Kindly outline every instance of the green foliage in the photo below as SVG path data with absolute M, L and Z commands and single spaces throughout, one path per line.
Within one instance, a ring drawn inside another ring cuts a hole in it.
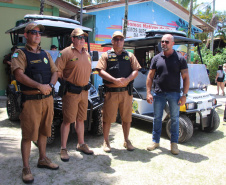
M 219 64 L 220 65 L 224 65 L 222 64 L 226 63 L 226 48 L 219 49 L 214 56 L 212 54 L 210 50 L 203 47 L 201 50 L 202 57 L 203 61 L 203 63 L 207 65 L 207 69 L 208 68 L 210 72 L 209 76 L 210 80 L 210 83 L 213 84 L 215 83 L 215 80 Z M 195 60 L 199 60 L 199 63 L 201 63 L 201 60 L 198 54 L 197 49 L 196 47 L 195 49 L 194 58 Z

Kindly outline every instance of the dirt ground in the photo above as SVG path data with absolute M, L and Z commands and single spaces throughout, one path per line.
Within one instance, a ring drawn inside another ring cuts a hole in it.
M 32 148 L 30 160 L 30 167 L 35 179 L 33 184 L 46 185 L 59 185 L 63 184 L 78 185 L 110 185 L 117 184 L 121 185 L 152 184 L 156 185 L 169 184 L 175 185 L 183 184 L 188 185 L 192 184 L 196 185 L 226 185 L 226 140 L 225 136 L 226 130 L 226 123 L 222 120 L 224 106 L 216 109 L 220 116 L 221 123 L 219 128 L 213 133 L 207 133 L 195 130 L 191 140 L 183 144 L 179 144 L 180 154 L 176 156 L 170 153 L 170 143 L 164 128 L 163 129 L 160 143 L 161 147 L 152 152 L 145 150 L 151 141 L 152 133 L 151 135 L 152 125 L 148 122 L 134 121 L 130 133 L 130 138 L 136 149 L 132 152 L 126 151 L 123 147 L 123 137 L 121 125 L 116 123 L 112 124 L 110 135 L 112 149 L 112 153 L 103 153 L 102 148 L 103 136 L 95 137 L 88 134 L 85 135 L 85 140 L 90 147 L 94 150 L 95 155 L 89 156 L 80 153 L 75 149 L 77 141 L 76 134 L 70 134 L 68 144 L 68 149 L 70 153 L 70 161 L 66 163 L 61 161 L 59 156 L 60 142 L 60 136 L 57 137 L 53 144 L 47 146 L 47 156 L 60 166 L 58 171 L 37 168 L 38 154 L 38 150 L 32 143 Z M 19 122 L 13 122 L 9 121 L 7 116 L 4 97 L 0 99 L 0 185 L 24 184 L 21 179 L 22 163 L 20 149 L 21 131 Z M 217 96 L 218 101 L 224 105 L 226 101 L 226 97 L 221 96 Z M 216 94 L 216 87 L 211 85 L 208 90 L 211 94 Z

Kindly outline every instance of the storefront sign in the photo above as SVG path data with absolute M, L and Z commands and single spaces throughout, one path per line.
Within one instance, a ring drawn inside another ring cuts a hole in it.
M 126 36 L 127 38 L 140 37 L 145 37 L 145 31 L 149 29 L 160 29 L 171 30 L 175 30 L 175 27 L 165 26 L 153 24 L 139 22 L 128 20 L 127 27 L 127 32 Z M 122 25 L 124 24 L 124 18 L 122 21 Z M 122 28 L 123 29 L 123 27 L 124 26 L 122 26 Z M 122 32 L 124 31 L 122 30 Z

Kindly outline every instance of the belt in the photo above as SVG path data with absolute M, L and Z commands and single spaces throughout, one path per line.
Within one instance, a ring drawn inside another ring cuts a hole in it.
M 88 91 L 90 89 L 90 85 L 89 84 L 85 86 L 80 87 L 82 88 L 82 90 Z
M 105 86 L 106 89 L 105 92 L 123 92 L 128 90 L 128 87 L 112 88 L 109 88 Z
M 29 100 L 39 100 L 44 99 L 51 96 L 53 94 L 51 93 L 48 95 L 41 94 L 33 95 L 28 95 L 22 94 L 22 98 L 24 101 Z
M 42 93 L 38 90 L 32 90 L 28 91 L 23 91 L 21 92 L 25 95 L 35 95 L 40 94 Z

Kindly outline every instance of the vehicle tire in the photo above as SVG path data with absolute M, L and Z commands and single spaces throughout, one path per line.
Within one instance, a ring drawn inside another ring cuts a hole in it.
M 190 119 L 185 115 L 180 115 L 179 120 L 179 135 L 178 142 L 182 143 L 187 141 L 192 137 L 193 133 L 193 125 Z M 167 123 L 166 127 L 166 131 L 169 138 L 171 138 L 170 127 L 171 129 L 171 118 Z
M 116 122 L 121 124 L 122 121 L 121 118 L 119 111 L 120 110 L 118 110 L 116 118 Z
M 92 121 L 91 130 L 90 132 L 94 135 L 98 136 L 103 135 L 103 121 L 102 117 L 101 108 L 97 108 L 99 109 L 95 109 L 92 114 Z
M 20 112 L 17 111 L 17 99 L 15 94 L 9 93 L 7 97 L 6 108 L 7 106 L 7 112 L 9 119 L 9 120 L 14 121 L 18 121 L 19 119 Z
M 52 122 L 51 129 L 51 136 L 49 137 L 47 137 L 47 144 L 52 144 L 55 138 L 55 130 L 56 128 Z
M 213 118 L 213 126 L 212 127 L 210 126 L 204 128 L 205 133 L 206 132 L 210 132 L 209 133 L 213 132 L 219 127 L 220 123 L 220 118 L 218 114 L 215 110 L 211 110 L 214 112 L 212 112 L 213 116 L 212 114 Z M 211 126 L 211 123 L 210 124 Z
M 47 143 L 48 145 L 53 143 L 53 142 L 55 138 L 55 130 L 56 128 L 53 124 L 52 122 L 51 129 L 51 136 L 49 137 L 47 137 Z M 37 148 L 38 146 L 38 142 L 37 141 L 33 141 L 33 143 Z

